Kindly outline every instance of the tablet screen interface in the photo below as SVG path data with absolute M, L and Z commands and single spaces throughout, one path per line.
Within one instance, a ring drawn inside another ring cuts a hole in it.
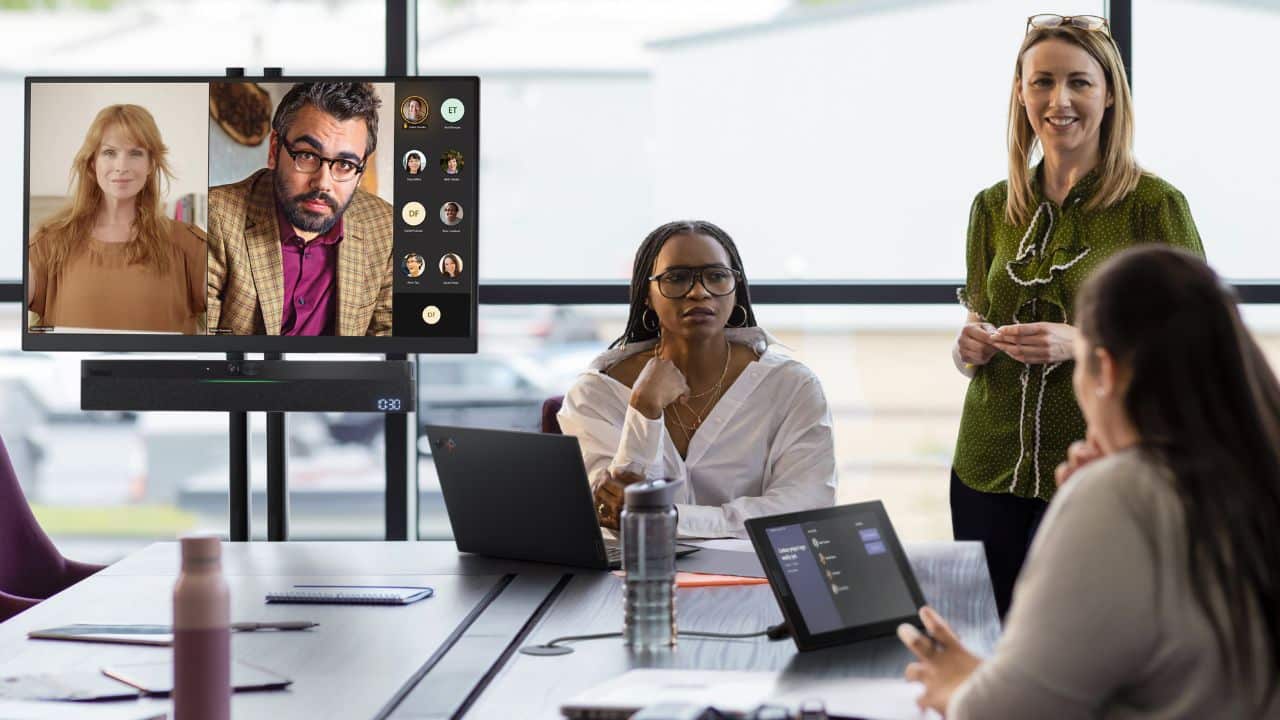
M 882 526 L 879 514 L 867 511 L 766 528 L 766 535 L 788 593 L 792 595 L 809 633 L 815 635 L 915 615 L 917 606 L 888 544 L 891 531 Z

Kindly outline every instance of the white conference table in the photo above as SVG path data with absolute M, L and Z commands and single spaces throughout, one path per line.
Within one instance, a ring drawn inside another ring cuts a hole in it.
M 309 542 L 224 544 L 224 571 L 232 590 L 233 621 L 311 620 L 321 624 L 310 631 L 234 633 L 233 656 L 293 678 L 289 690 L 235 694 L 233 718 L 283 720 L 290 718 L 558 718 L 560 704 L 576 693 L 635 667 L 781 671 L 794 683 L 809 679 L 898 677 L 910 658 L 894 637 L 832 649 L 799 654 L 791 641 L 681 639 L 677 650 L 656 660 L 633 657 L 617 639 L 574 643 L 574 654 L 539 658 L 516 653 L 518 647 L 560 636 L 616 631 L 621 627 L 621 580 L 607 572 L 461 555 L 447 542 Z M 172 587 L 180 564 L 176 542 L 150 545 L 54 597 L 0 625 L 0 677 L 45 672 L 95 672 L 103 666 L 169 660 L 170 648 L 30 640 L 27 631 L 75 623 L 170 623 Z M 906 549 L 927 600 L 950 620 L 964 642 L 979 655 L 991 652 L 1000 631 L 981 545 L 949 542 L 908 544 Z M 768 585 L 679 589 L 678 621 L 681 628 L 725 632 L 752 632 L 782 621 Z M 434 597 L 405 607 L 266 605 L 265 592 L 304 583 L 430 585 L 436 590 Z M 146 699 L 139 706 L 167 707 L 167 699 Z

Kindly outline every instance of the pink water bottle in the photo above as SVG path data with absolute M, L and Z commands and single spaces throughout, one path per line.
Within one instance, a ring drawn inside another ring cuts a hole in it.
M 230 665 L 230 611 L 229 588 L 222 574 L 220 538 L 211 536 L 181 537 L 182 569 L 174 588 L 173 601 L 174 652 L 174 720 L 229 720 L 231 696 Z

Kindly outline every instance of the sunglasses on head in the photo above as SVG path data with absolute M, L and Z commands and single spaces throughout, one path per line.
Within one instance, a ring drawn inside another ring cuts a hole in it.
M 1033 15 L 1028 18 L 1026 31 L 1029 33 L 1034 30 L 1056 28 L 1070 26 L 1089 31 L 1101 31 L 1110 36 L 1109 24 L 1106 18 L 1094 15 L 1084 15 L 1066 16 L 1046 13 Z

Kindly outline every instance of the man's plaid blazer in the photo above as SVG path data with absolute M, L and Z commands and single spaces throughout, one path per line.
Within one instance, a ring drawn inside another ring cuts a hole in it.
M 279 335 L 283 314 L 283 266 L 280 237 L 275 206 L 273 170 L 261 169 L 241 182 L 210 188 L 208 205 L 208 324 L 211 334 L 220 331 L 238 335 L 262 334 Z M 390 203 L 358 188 L 343 216 L 344 240 L 339 244 L 336 330 L 342 336 L 390 335 L 392 330 L 393 238 L 393 211 Z

